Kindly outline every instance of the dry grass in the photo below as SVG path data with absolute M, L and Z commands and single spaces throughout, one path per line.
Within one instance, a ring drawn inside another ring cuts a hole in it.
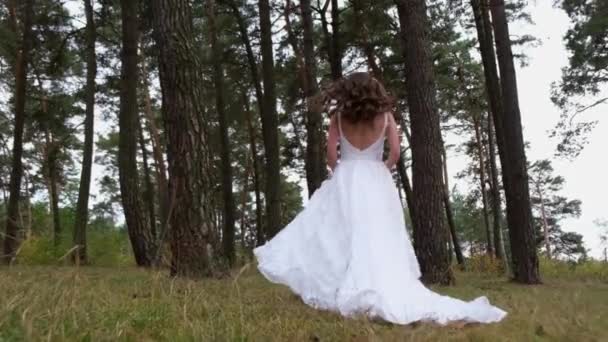
M 152 273 L 132 268 L 96 268 L 22 267 L 0 268 L 0 341 L 73 341 L 149 341 L 153 340 L 190 341 L 449 341 L 608 341 L 608 284 L 599 280 L 545 279 L 544 285 L 530 287 L 516 285 L 496 277 L 476 274 L 458 274 L 458 286 L 436 290 L 464 299 L 471 299 L 484 293 L 495 303 L 510 313 L 503 323 L 488 325 L 438 327 L 427 324 L 419 324 L 405 327 L 372 322 L 362 319 L 345 319 L 333 313 L 316 311 L 303 304 L 284 287 L 269 284 L 251 268 L 231 279 L 201 281 L 173 280 L 160 273 Z

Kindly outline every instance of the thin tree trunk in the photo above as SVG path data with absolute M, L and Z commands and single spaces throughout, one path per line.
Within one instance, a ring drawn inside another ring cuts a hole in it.
M 458 236 L 452 208 L 450 198 L 450 190 L 448 174 L 447 161 L 447 155 L 445 146 L 442 142 L 443 172 L 443 184 L 444 188 L 443 199 L 445 210 L 447 220 L 449 229 L 450 237 L 449 242 L 449 246 L 454 249 L 454 253 L 456 254 L 457 262 L 462 268 L 465 268 L 465 262 Z M 451 251 L 450 254 L 451 257 Z
M 135 259 L 138 266 L 149 267 L 153 264 L 155 248 L 155 239 L 152 233 L 149 218 L 145 213 L 142 193 L 138 179 L 137 158 L 138 115 L 137 91 L 139 74 L 138 65 L 138 41 L 139 37 L 138 26 L 138 2 L 127 0 L 121 0 L 122 28 L 122 51 L 121 88 L 119 122 L 119 144 L 118 161 L 121 196 L 125 220 Z
M 222 64 L 222 47 L 218 39 L 218 35 L 215 16 L 216 16 L 215 0 L 209 0 L 208 5 L 208 23 L 210 32 L 212 55 L 213 53 L 213 75 L 215 91 L 216 107 L 218 116 L 220 135 L 220 142 L 222 173 L 222 186 L 224 210 L 223 214 L 224 220 L 222 240 L 223 246 L 223 252 L 230 266 L 234 266 L 235 260 L 235 205 L 233 193 L 233 182 L 229 139 L 228 132 L 228 124 L 224 105 L 224 78 Z
M 505 8 L 504 0 L 491 0 L 492 24 L 494 29 L 501 80 L 501 85 L 504 113 L 503 128 L 504 141 L 509 143 L 506 147 L 503 168 L 503 180 L 507 202 L 507 217 L 509 224 L 509 233 L 514 277 L 517 282 L 529 284 L 536 284 L 540 282 L 539 265 L 534 237 L 533 218 L 531 208 L 526 160 L 517 89 L 516 75 Z
M 406 158 L 404 149 L 401 149 L 399 161 L 397 163 L 397 170 L 400 176 L 401 181 L 402 185 L 405 195 L 410 217 L 413 217 L 414 205 L 414 195 L 412 189 L 410 180 L 407 173 L 407 169 L 405 163 Z M 405 120 L 401 116 L 401 124 L 402 130 L 406 138 L 407 143 L 411 148 L 411 137 L 408 130 Z M 417 228 L 412 227 L 413 231 Z M 412 221 L 412 226 L 415 224 Z
M 540 187 L 537 183 L 537 190 L 536 188 L 539 198 L 540 204 L 540 208 L 542 220 L 544 240 L 546 250 L 546 254 L 548 259 L 551 259 L 551 250 L 549 238 L 549 231 L 547 218 L 546 213 L 546 209 L 544 203 L 544 198 Z
M 246 23 L 242 15 L 241 15 L 239 7 L 232 1 L 228 0 L 228 4 L 232 10 L 237 22 L 239 29 L 241 41 L 245 47 L 251 78 L 251 82 L 254 88 L 256 97 L 256 101 L 260 115 L 263 116 L 265 112 L 264 107 L 264 96 L 260 82 L 260 75 L 259 77 L 257 62 L 252 47 L 248 32 Z
M 241 194 L 240 201 L 241 212 L 240 215 L 240 221 L 241 247 L 243 252 L 247 250 L 246 231 L 245 229 L 246 225 L 247 211 L 246 209 L 247 205 L 247 201 L 249 197 L 248 187 L 249 183 L 249 177 L 252 172 L 252 166 L 253 155 L 251 158 L 247 158 L 244 171 L 244 176 Z
M 4 239 L 4 254 L 2 259 L 6 264 L 10 264 L 14 259 L 18 244 L 18 233 L 20 229 L 18 224 L 19 216 L 19 206 L 21 191 L 21 183 L 23 172 L 22 158 L 23 150 L 23 135 L 25 119 L 25 108 L 27 84 L 27 76 L 33 37 L 32 28 L 34 0 L 25 0 L 24 7 L 23 32 L 20 50 L 16 52 L 16 59 L 14 71 L 15 77 L 14 114 L 14 120 L 13 143 L 11 172 L 9 184 L 9 200 L 7 205 L 6 232 Z M 16 5 L 12 2 L 13 19 L 16 21 Z
M 404 154 L 402 151 L 400 160 L 397 164 L 397 171 L 401 180 L 401 184 L 405 194 L 405 199 L 409 210 L 410 216 L 413 215 L 413 194 L 411 186 L 411 182 L 407 173 L 407 170 L 404 162 L 403 161 Z
M 262 124 L 263 138 L 265 150 L 266 166 L 265 170 L 266 174 L 265 194 L 267 211 L 266 219 L 267 219 L 266 233 L 269 238 L 273 237 L 280 231 L 281 227 L 280 184 L 281 184 L 280 163 L 278 132 L 278 118 L 276 110 L 276 104 L 275 83 L 272 34 L 271 11 L 269 0 L 259 0 L 260 27 L 261 41 L 262 64 L 264 91 L 264 106 L 265 112 L 261 114 Z
M 307 118 L 306 122 L 307 136 L 307 148 L 306 152 L 307 168 L 308 191 L 310 197 L 320 186 L 327 175 L 327 171 L 324 152 L 325 140 L 322 130 L 323 126 L 322 115 L 309 107 L 310 100 L 318 91 L 318 86 L 316 81 L 317 69 L 314 47 L 314 29 L 311 6 L 310 0 L 301 0 L 300 4 L 303 28 L 303 51 L 304 57 L 305 79 L 303 83 L 303 89 L 307 104 Z
M 211 159 L 207 137 L 204 133 L 204 111 L 202 91 L 203 82 L 199 72 L 201 68 L 194 42 L 194 36 L 190 0 L 152 0 L 152 7 L 155 37 L 159 48 L 159 65 L 163 104 L 163 115 L 167 137 L 171 200 L 169 221 L 170 225 L 169 233 L 172 255 L 172 274 L 193 277 L 208 276 L 213 274 L 215 253 L 213 249 L 214 243 L 211 198 L 206 181 L 211 174 Z
M 57 159 L 59 151 L 58 143 L 54 141 L 49 127 L 48 122 L 43 122 L 44 130 L 44 138 L 45 142 L 44 147 L 44 153 L 47 172 L 47 183 L 51 213 L 53 220 L 53 231 L 54 247 L 60 246 L 62 231 L 59 208 L 59 204 Z M 41 83 L 39 75 L 36 72 L 36 76 L 40 85 L 39 90 L 42 94 L 41 105 L 41 110 L 46 120 L 48 117 L 48 100 Z
M 331 24 L 332 28 L 331 42 L 332 46 L 332 57 L 330 58 L 332 78 L 337 79 L 341 78 L 343 73 L 342 68 L 341 36 L 340 31 L 340 12 L 338 0 L 331 0 L 331 16 L 332 20 Z
M 142 78 L 144 84 L 143 88 L 144 104 L 144 115 L 146 116 L 147 126 L 152 142 L 153 155 L 155 164 L 156 182 L 158 188 L 160 223 L 160 229 L 157 233 L 157 237 L 161 238 L 165 236 L 168 223 L 169 203 L 169 193 L 166 167 L 163 154 L 164 146 L 161 141 L 161 135 L 156 124 L 156 119 L 153 111 L 148 82 L 149 76 L 144 56 L 142 54 L 141 58 L 142 62 L 141 66 Z M 158 248 L 162 249 L 162 245 L 163 241 L 158 241 Z
M 497 259 L 505 260 L 504 265 L 508 267 L 505 256 L 504 241 L 502 234 L 501 223 L 501 199 L 498 178 L 498 171 L 496 163 L 494 140 L 493 121 L 491 115 L 488 115 L 488 124 L 487 128 L 490 169 L 492 203 L 494 248 L 495 255 Z
M 450 267 L 447 246 L 447 231 L 443 214 L 444 207 L 443 194 L 440 122 L 436 104 L 432 59 L 428 37 L 428 22 L 425 0 L 396 0 L 401 27 L 401 38 L 404 42 L 405 72 L 412 133 L 413 180 L 414 202 L 414 214 L 412 218 L 415 227 L 414 234 L 414 246 L 420 262 L 423 282 L 431 283 L 451 284 L 454 280 Z
M 49 191 L 53 221 L 53 227 L 54 245 L 59 246 L 61 242 L 62 233 L 59 206 L 59 198 L 57 166 L 57 147 L 50 134 L 47 129 L 46 135 L 47 155 L 47 162 L 49 182 Z
M 323 34 L 325 49 L 327 53 L 327 59 L 330 66 L 331 79 L 336 80 L 342 77 L 341 54 L 339 50 L 340 46 L 339 43 L 339 11 L 336 0 L 327 0 L 319 11 L 321 22 L 321 26 Z M 329 31 L 330 24 L 327 19 L 327 14 L 330 4 L 332 5 L 331 15 L 332 19 L 332 32 Z M 337 18 L 335 22 L 333 18 Z
M 368 66 L 375 78 L 382 81 L 382 71 L 377 63 L 374 48 L 370 42 L 369 31 L 364 15 L 365 6 L 362 0 L 351 0 L 353 11 L 353 15 L 355 26 L 360 29 L 359 34 L 359 43 L 367 62 Z
M 91 176 L 93 157 L 94 131 L 94 122 L 95 100 L 97 67 L 95 46 L 96 40 L 96 26 L 94 18 L 94 11 L 92 5 L 91 0 L 84 0 L 86 19 L 85 38 L 86 36 L 86 58 L 87 70 L 85 92 L 85 102 L 84 143 L 83 158 L 81 174 L 75 220 L 73 240 L 74 245 L 78 247 L 74 255 L 74 261 L 78 264 L 86 264 L 88 260 L 87 257 L 87 244 L 86 233 L 88 221 L 88 207 L 90 191 Z
M 479 117 L 475 116 L 473 119 L 473 123 L 474 127 L 476 147 L 479 161 L 479 167 L 480 185 L 480 189 L 482 197 L 482 208 L 483 212 L 484 224 L 486 235 L 486 250 L 489 255 L 493 255 L 493 250 L 491 233 L 490 228 L 488 206 L 487 194 L 485 189 L 486 179 L 486 170 L 485 159 L 483 149 L 483 143 L 481 134 L 480 121 Z
M 243 94 L 245 110 L 245 118 L 247 125 L 251 155 L 252 155 L 253 177 L 256 208 L 256 245 L 259 246 L 265 242 L 265 236 L 263 228 L 262 206 L 258 160 L 256 136 L 253 124 L 253 120 L 247 94 Z
M 157 240 L 156 216 L 155 203 L 155 195 L 152 180 L 150 168 L 148 161 L 148 152 L 146 146 L 143 130 L 144 130 L 141 117 L 138 117 L 138 133 L 140 149 L 142 154 L 145 188 L 145 200 L 149 217 L 151 235 Z

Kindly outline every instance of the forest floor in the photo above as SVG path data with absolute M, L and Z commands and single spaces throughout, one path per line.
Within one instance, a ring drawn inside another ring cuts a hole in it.
M 486 294 L 492 302 L 510 313 L 505 320 L 499 324 L 438 327 L 431 324 L 400 326 L 360 319 L 346 319 L 332 313 L 317 311 L 305 305 L 285 287 L 270 284 L 251 268 L 243 269 L 229 279 L 196 281 L 170 279 L 165 273 L 148 272 L 132 268 L 101 268 L 35 267 L 17 266 L 0 268 L 0 341 L 76 340 L 81 341 L 149 341 L 154 340 L 183 341 L 450 341 L 608 341 L 608 283 L 605 279 L 587 280 L 546 276 L 543 285 L 531 286 L 516 285 L 503 278 L 481 274 L 457 273 L 458 286 L 434 288 L 439 292 L 467 300 Z

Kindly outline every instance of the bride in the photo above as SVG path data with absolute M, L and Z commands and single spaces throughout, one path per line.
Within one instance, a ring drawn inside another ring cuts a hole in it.
M 426 288 L 420 281 L 420 269 L 405 226 L 403 211 L 390 170 L 399 159 L 400 151 L 398 131 L 394 118 L 388 112 L 391 108 L 391 101 L 383 86 L 367 73 L 355 73 L 331 85 L 325 94 L 327 102 L 333 102 L 327 145 L 327 158 L 332 174 L 313 195 L 304 210 L 272 240 L 254 250 L 261 273 L 272 282 L 286 285 L 307 304 L 315 308 L 335 311 L 347 316 L 361 314 L 399 324 L 406 324 L 418 321 L 433 321 L 440 324 L 456 321 L 488 323 L 500 321 L 507 313 L 491 305 L 485 296 L 469 302 L 437 294 Z M 387 161 L 382 162 L 385 140 L 389 143 L 390 151 Z M 338 159 L 338 144 L 341 152 Z

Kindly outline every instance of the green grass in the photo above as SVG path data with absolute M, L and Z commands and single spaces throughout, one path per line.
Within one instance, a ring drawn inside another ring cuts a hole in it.
M 15 266 L 11 268 L 0 268 L 0 341 L 150 341 L 155 340 L 180 341 L 457 341 L 608 341 L 608 283 L 603 279 L 583 279 L 554 276 L 546 278 L 543 285 L 535 286 L 516 285 L 496 276 L 458 273 L 458 286 L 435 289 L 440 292 L 468 300 L 486 294 L 493 303 L 509 312 L 507 318 L 499 324 L 439 327 L 429 324 L 398 326 L 358 319 L 345 319 L 333 313 L 317 311 L 306 306 L 285 287 L 269 284 L 252 267 L 229 279 L 196 281 L 170 279 L 163 273 L 148 272 L 132 268 L 88 268 Z

